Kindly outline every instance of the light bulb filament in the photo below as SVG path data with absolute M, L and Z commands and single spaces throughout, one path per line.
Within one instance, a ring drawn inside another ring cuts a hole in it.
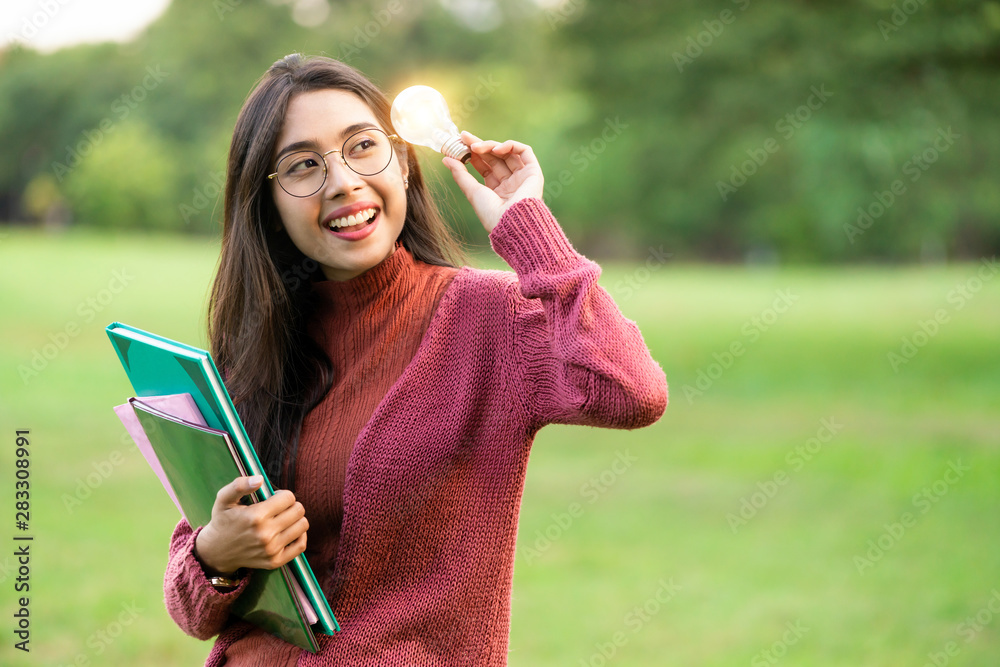
M 461 140 L 459 130 L 452 120 L 443 96 L 436 90 L 427 86 L 418 85 L 409 87 L 398 94 L 393 102 L 390 115 L 395 131 L 409 143 L 425 146 L 466 163 L 471 156 L 471 152 Z

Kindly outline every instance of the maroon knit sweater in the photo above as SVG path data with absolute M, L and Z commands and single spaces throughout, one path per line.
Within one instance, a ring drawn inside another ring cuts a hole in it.
M 329 512 L 338 504 L 323 500 L 322 476 L 302 471 L 304 458 L 297 459 L 296 490 L 310 517 L 310 562 L 343 629 L 334 636 L 318 635 L 318 654 L 252 639 L 243 646 L 269 646 L 261 664 L 280 665 L 295 657 L 301 666 L 506 665 L 517 523 L 528 455 L 536 432 L 549 422 L 634 430 L 660 419 L 668 399 L 664 370 L 653 360 L 636 324 L 623 316 L 608 293 L 597 283 L 601 267 L 576 252 L 541 199 L 526 199 L 509 208 L 489 236 L 492 247 L 517 273 L 463 267 L 449 275 L 397 251 L 367 273 L 413 295 L 411 280 L 443 289 L 415 353 L 384 393 L 357 435 L 345 464 L 340 526 L 333 526 Z M 247 583 L 227 594 L 215 591 L 192 552 L 196 534 L 183 518 L 173 532 L 164 583 L 166 610 L 185 633 L 204 640 L 219 634 L 205 667 L 223 665 L 230 647 L 236 656 L 239 640 L 259 631 L 228 611 Z M 340 407 L 325 399 L 303 422 L 309 460 L 334 461 L 338 454 L 321 451 L 322 432 L 341 428 Z M 327 534 L 315 548 L 312 534 Z M 349 412 L 363 415 L 366 410 L 355 405 Z
M 305 555 L 327 598 L 333 596 L 333 572 L 343 515 L 343 494 L 347 466 L 355 441 L 379 404 L 417 352 L 438 302 L 459 269 L 428 264 L 416 260 L 398 240 L 392 255 L 366 272 L 347 281 L 326 280 L 312 285 L 319 304 L 309 328 L 311 337 L 323 348 L 336 370 L 335 382 L 321 403 L 304 418 L 293 484 L 297 499 L 304 505 L 310 524 Z M 225 665 L 232 667 L 294 667 L 302 650 L 257 626 L 225 649 Z M 286 456 L 286 479 L 290 461 Z

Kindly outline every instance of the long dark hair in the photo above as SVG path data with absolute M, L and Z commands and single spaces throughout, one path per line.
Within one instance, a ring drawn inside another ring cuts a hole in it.
M 310 281 L 324 278 L 318 264 L 301 253 L 285 233 L 266 179 L 290 99 L 298 93 L 321 89 L 340 89 L 354 93 L 367 103 L 382 127 L 391 133 L 390 104 L 384 93 L 358 70 L 334 59 L 293 54 L 275 62 L 261 78 L 245 102 L 236 121 L 228 158 L 221 254 L 208 305 L 207 322 L 211 351 L 267 475 L 282 488 L 291 488 L 302 418 L 324 398 L 336 379 L 336 370 L 323 350 L 307 335 L 307 324 L 315 306 L 310 297 Z M 412 146 L 408 144 L 398 152 L 408 163 L 407 214 L 398 241 L 418 260 L 435 265 L 456 267 L 469 263 L 464 248 L 448 228 L 431 197 Z M 286 454 L 290 455 L 290 470 L 286 479 L 283 474 Z

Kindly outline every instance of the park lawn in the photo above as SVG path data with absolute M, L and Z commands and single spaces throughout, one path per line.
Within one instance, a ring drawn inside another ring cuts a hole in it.
M 990 665 L 1000 649 L 1000 591 L 1000 284 L 986 264 L 898 268 L 755 268 L 635 263 L 604 263 L 600 282 L 639 329 L 670 382 L 671 402 L 659 423 L 634 431 L 551 425 L 536 436 L 521 512 L 511 628 L 510 665 L 847 665 L 922 664 L 945 656 L 949 665 Z M 204 303 L 219 251 L 212 239 L 71 232 L 54 236 L 14 229 L 0 240 L 5 257 L 0 277 L 2 415 L 8 446 L 1 448 L 0 494 L 13 499 L 13 430 L 31 429 L 31 655 L 23 656 L 4 641 L 1 664 L 200 665 L 211 645 L 186 636 L 173 624 L 162 604 L 162 576 L 176 511 L 110 409 L 128 398 L 131 390 L 103 330 L 114 319 L 203 346 Z M 0 584 L 10 633 L 16 572 L 13 555 L 0 555 Z M 18 370 L 48 343 L 59 348 L 38 374 L 21 377 Z M 497 258 L 484 255 L 476 263 L 485 268 L 508 268 Z

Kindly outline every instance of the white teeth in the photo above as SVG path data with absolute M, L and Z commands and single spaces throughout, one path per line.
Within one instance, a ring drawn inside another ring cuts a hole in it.
M 377 209 L 371 208 L 360 211 L 355 214 L 335 219 L 329 223 L 330 228 L 347 227 L 362 223 L 373 217 Z

